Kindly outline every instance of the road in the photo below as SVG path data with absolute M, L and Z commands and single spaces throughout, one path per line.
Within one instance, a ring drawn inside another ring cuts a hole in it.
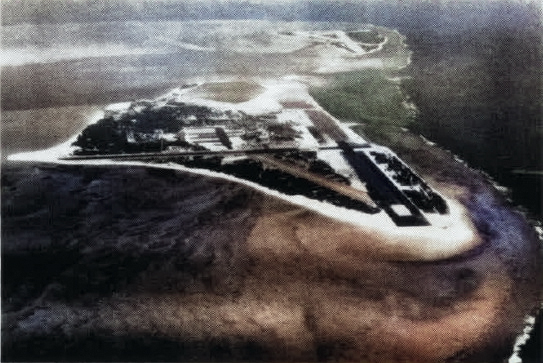
M 353 199 L 364 203 L 370 207 L 378 209 L 377 206 L 369 195 L 367 191 L 354 188 L 348 185 L 339 183 L 328 179 L 320 175 L 282 161 L 275 158 L 269 155 L 254 155 L 250 158 L 279 169 L 292 175 L 298 177 L 308 180 L 316 184 Z

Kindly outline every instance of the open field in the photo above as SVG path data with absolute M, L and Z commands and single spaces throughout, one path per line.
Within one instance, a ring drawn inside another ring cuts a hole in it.
M 385 71 L 378 69 L 368 69 L 360 71 L 343 73 L 332 76 L 327 85 L 323 87 L 314 87 L 309 90 L 311 94 L 323 108 L 339 119 L 350 122 L 363 123 L 373 130 L 385 129 L 389 126 L 395 126 L 408 127 L 415 117 L 414 111 L 407 108 L 403 104 L 405 97 L 398 85 L 388 79 Z

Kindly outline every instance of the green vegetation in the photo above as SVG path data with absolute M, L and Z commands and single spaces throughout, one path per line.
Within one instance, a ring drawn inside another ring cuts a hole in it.
M 334 116 L 342 120 L 364 124 L 369 131 L 381 132 L 392 126 L 399 127 L 408 127 L 415 117 L 414 111 L 406 108 L 403 103 L 405 98 L 397 84 L 389 80 L 385 72 L 377 69 L 342 73 L 334 76 L 327 86 L 320 88 L 311 88 L 310 92 L 319 104 Z

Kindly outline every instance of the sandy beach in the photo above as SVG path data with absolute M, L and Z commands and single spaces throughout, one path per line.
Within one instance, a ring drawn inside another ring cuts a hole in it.
M 137 43 L 142 32 L 149 35 L 148 49 L 155 49 L 155 41 L 173 54 L 155 54 L 140 47 L 140 54 L 118 54 L 113 57 L 54 60 L 50 63 L 9 65 L 1 69 L 11 88 L 3 87 L 2 136 L 2 360 L 128 361 L 231 360 L 413 362 L 496 362 L 510 355 L 516 338 L 540 297 L 541 280 L 540 242 L 532 226 L 481 173 L 459 162 L 454 155 L 404 129 L 389 132 L 387 143 L 434 188 L 447 198 L 452 213 L 428 227 L 397 228 L 383 213 L 370 215 L 300 196 L 288 196 L 255 183 L 221 173 L 178 165 L 131 162 L 61 160 L 82 128 L 98 119 L 105 104 L 156 97 L 184 84 L 200 83 L 192 95 L 193 100 L 205 100 L 214 106 L 276 109 L 298 105 L 317 107 L 305 87 L 327 83 L 328 72 L 377 67 L 403 68 L 412 57 L 398 31 L 387 30 L 387 42 L 368 54 L 355 54 L 326 40 L 312 45 L 308 31 L 329 32 L 333 25 L 288 23 L 284 30 L 296 35 L 261 32 L 270 22 L 209 22 L 191 28 L 192 24 L 162 22 L 111 24 Z M 226 34 L 236 52 L 227 52 L 219 46 L 216 35 Z M 240 91 L 234 96 L 216 85 L 224 80 L 232 82 Z M 270 53 L 250 51 L 255 44 L 269 44 Z M 78 34 L 83 28 L 69 23 L 65 27 Z M 32 81 L 20 75 L 26 73 L 36 74 Z M 284 38 L 299 37 L 295 46 Z M 20 86 L 24 92 L 7 94 Z M 37 30 L 54 26 L 41 24 Z

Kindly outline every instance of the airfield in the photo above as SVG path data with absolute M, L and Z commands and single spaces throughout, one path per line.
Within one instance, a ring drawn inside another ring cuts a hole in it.
M 378 70 L 380 87 L 401 99 L 398 108 L 410 115 L 417 110 L 400 93 L 397 70 L 408 65 L 411 55 L 398 31 L 376 27 L 378 36 L 364 46 L 343 37 L 361 26 L 343 31 L 306 29 L 298 24 L 269 29 L 269 22 L 154 24 L 150 29 L 153 48 L 138 49 L 141 54 L 125 54 L 115 104 L 96 109 L 111 85 L 104 75 L 104 91 L 82 106 L 66 106 L 69 97 L 35 97 L 37 104 L 47 98 L 49 109 L 24 110 L 25 98 L 13 101 L 8 136 L 26 132 L 17 129 L 18 119 L 32 117 L 47 125 L 53 118 L 71 123 L 63 135 L 52 135 L 35 126 L 27 140 L 48 138 L 47 147 L 11 154 L 3 180 L 3 267 L 12 277 L 2 288 L 12 297 L 3 300 L 3 356 L 31 361 L 38 350 L 44 359 L 147 360 L 344 360 L 433 362 L 506 356 L 539 292 L 531 276 L 539 276 L 537 237 L 520 213 L 514 211 L 482 174 L 465 166 L 454 156 L 399 126 L 388 133 L 393 142 L 378 146 L 360 130 L 361 122 L 337 119 L 313 97 L 315 87 L 328 85 L 331 72 Z M 381 165 L 384 177 L 394 186 L 393 176 L 385 172 L 389 159 L 406 166 L 446 202 L 448 213 L 420 212 L 429 224 L 398 226 L 347 156 L 359 153 Z M 138 114 L 153 109 L 180 113 L 172 121 L 183 123 L 183 129 L 150 128 L 121 133 L 122 147 L 151 149 L 141 152 L 118 152 L 115 142 L 73 145 L 84 130 L 106 119 L 105 126 L 138 124 Z M 170 70 L 183 68 L 178 53 L 157 56 L 157 49 L 191 53 L 199 63 L 204 58 L 217 63 L 200 73 L 176 77 Z M 136 66 L 149 55 L 169 63 L 156 85 L 145 84 L 147 75 Z M 257 138 L 241 137 L 247 130 L 232 127 L 232 120 L 244 123 L 252 120 L 281 131 L 276 140 L 262 132 Z M 85 72 L 68 67 L 64 76 L 93 77 L 102 72 L 93 59 L 84 58 Z M 313 170 L 292 162 L 300 150 L 331 167 Z M 269 175 L 268 184 L 238 174 L 250 166 L 256 175 Z M 168 29 L 189 29 L 194 39 L 169 37 Z M 338 199 L 338 194 L 348 195 L 371 208 L 365 210 Z M 74 85 L 73 95 L 89 94 L 85 81 Z M 55 59 L 37 67 L 56 69 L 62 65 Z M 117 72 L 119 58 L 104 62 Z M 28 269 L 28 260 L 41 267 L 38 272 Z M 164 83 L 167 78 L 176 78 L 176 86 Z M 8 76 L 25 65 L 10 68 Z M 224 34 L 220 42 L 210 34 Z M 140 87 L 135 93 L 121 88 Z M 121 24 L 133 30 L 139 24 Z M 183 113 L 190 106 L 197 114 Z M 276 156 L 288 152 L 291 159 Z M 112 149 L 102 154 L 101 145 Z M 313 126 L 321 135 L 310 133 Z
M 447 258 L 472 249 L 483 242 L 467 216 L 467 211 L 454 199 L 442 199 L 445 210 L 437 211 L 434 206 L 419 203 L 417 207 L 406 194 L 421 189 L 421 196 L 433 192 L 422 179 L 405 167 L 417 180 L 403 186 L 388 163 L 380 164 L 373 160 L 372 154 L 387 155 L 401 162 L 391 150 L 378 145 L 373 145 L 322 109 L 309 94 L 304 83 L 291 77 L 284 79 L 251 84 L 258 91 L 243 102 L 233 103 L 221 99 L 232 86 L 230 82 L 199 84 L 173 90 L 153 100 L 120 103 L 106 107 L 103 113 L 120 124 L 124 116 L 133 120 L 144 110 L 175 112 L 176 108 L 210 109 L 210 116 L 198 122 L 195 115 L 182 113 L 182 121 L 189 125 L 173 133 L 148 125 L 151 121 L 145 120 L 148 133 L 137 133 L 139 145 L 160 145 L 161 150 L 154 152 L 104 153 L 96 149 L 95 141 L 86 141 L 87 149 L 66 144 L 55 149 L 14 155 L 9 160 L 43 161 L 89 165 L 97 162 L 103 165 L 108 163 L 125 165 L 131 161 L 140 161 L 168 163 L 168 167 L 191 171 L 191 167 L 186 166 L 188 158 L 199 172 L 228 180 L 237 181 L 312 210 L 320 214 L 353 225 L 353 233 L 371 237 L 375 248 L 402 259 L 427 260 Z M 258 183 L 260 179 L 248 180 L 218 169 L 206 170 L 204 161 L 194 164 L 194 158 L 211 158 L 222 157 L 222 163 L 231 164 L 247 159 L 259 161 L 264 168 L 277 170 L 310 181 L 339 195 L 361 202 L 362 206 L 349 207 L 342 203 L 332 203 L 305 195 L 289 195 L 271 184 Z M 309 170 L 297 153 L 306 151 L 316 160 L 327 163 L 328 175 Z M 270 136 L 269 128 L 277 129 L 277 125 L 287 125 L 288 134 L 280 133 L 274 138 Z M 210 99 L 202 98 L 202 89 L 213 88 Z M 361 160 L 349 160 L 356 151 L 365 157 Z M 184 146 L 167 146 L 170 139 L 173 145 L 180 138 Z M 332 178 L 337 175 L 347 181 L 340 183 Z M 216 129 L 221 129 L 226 138 L 222 140 Z M 368 193 L 368 181 L 376 193 Z M 127 131 L 128 137 L 134 139 L 134 131 Z

